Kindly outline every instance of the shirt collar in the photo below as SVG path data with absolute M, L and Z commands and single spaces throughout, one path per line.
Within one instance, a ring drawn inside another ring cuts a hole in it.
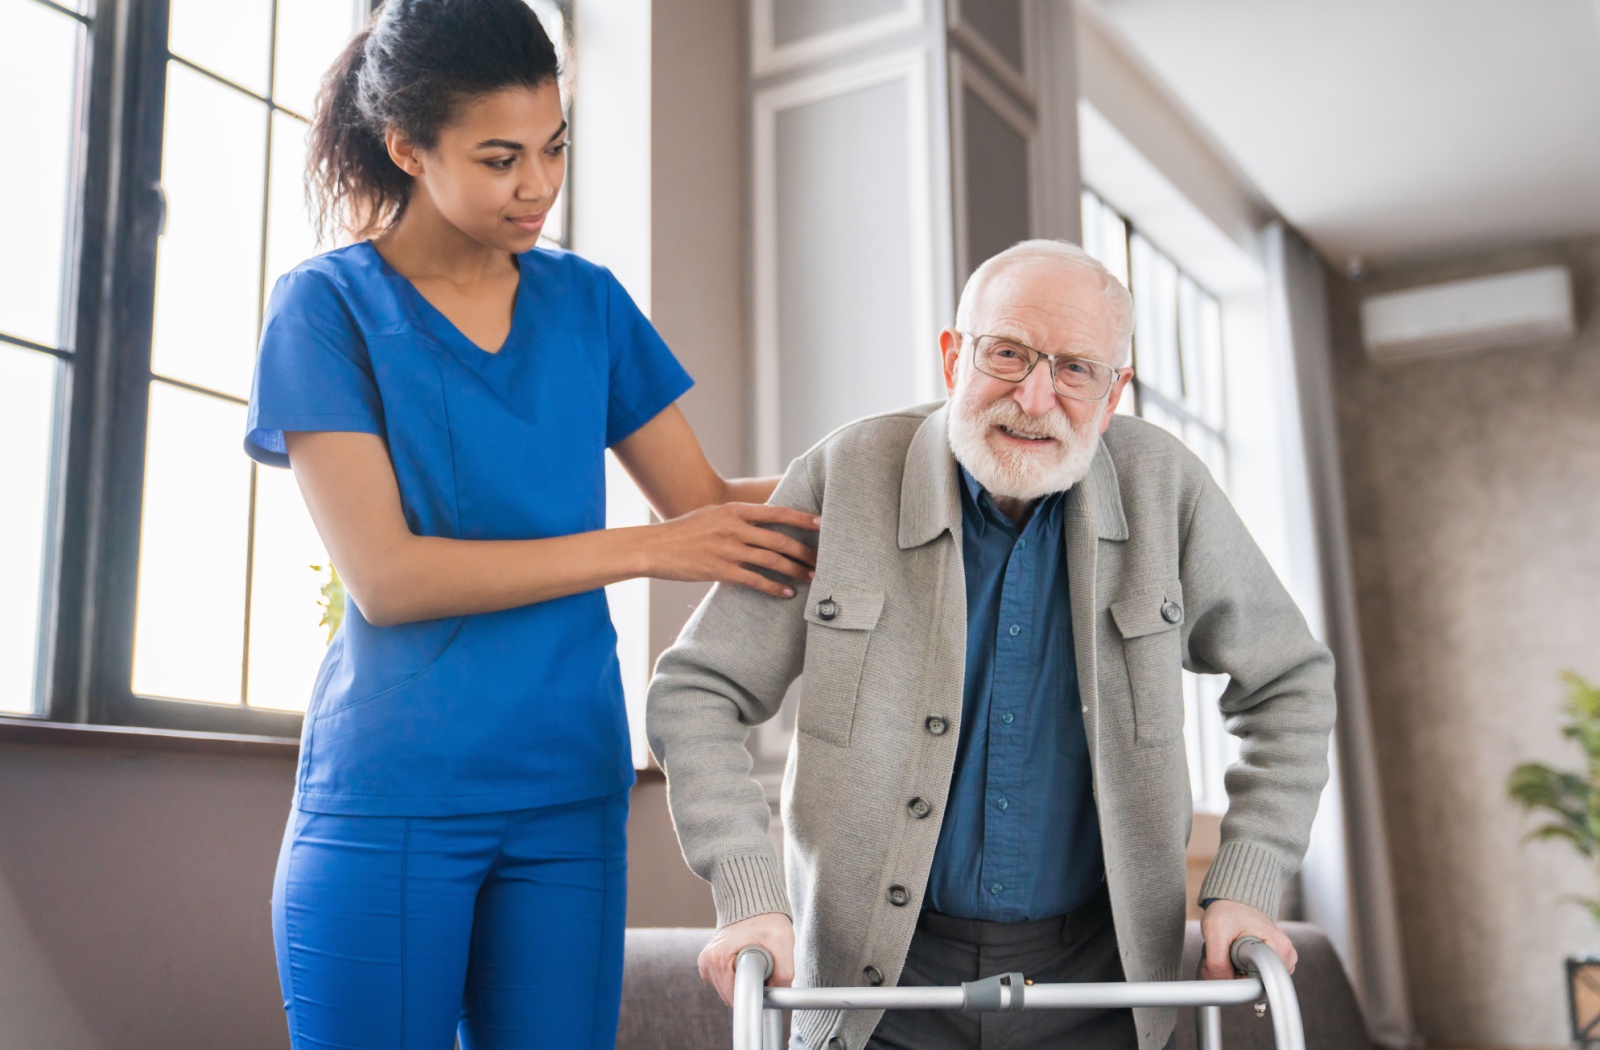
M 1018 526 L 997 507 L 987 491 L 964 466 L 958 463 L 957 468 L 962 482 L 964 515 L 970 511 L 976 524 L 978 536 L 983 536 L 991 523 L 1002 526 L 1019 535 L 1041 517 L 1060 513 L 1066 492 L 1051 493 L 1041 498 L 1035 503 L 1032 514 L 1024 525 Z

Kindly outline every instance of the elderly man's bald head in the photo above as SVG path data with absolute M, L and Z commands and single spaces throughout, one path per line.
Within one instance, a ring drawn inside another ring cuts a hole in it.
M 1086 294 L 1099 297 L 1082 305 L 1106 308 L 1110 322 L 1112 343 L 1107 363 L 1124 368 L 1130 360 L 1134 318 L 1131 296 L 1119 280 L 1082 248 L 1069 242 L 1049 239 L 1035 239 L 1019 243 L 989 258 L 971 274 L 961 294 L 956 317 L 956 329 L 973 334 L 980 331 L 993 304 L 990 300 L 1009 291 L 1004 277 L 1024 268 L 1030 278 L 1060 275 L 1062 297 Z M 1038 347 L 1048 352 L 1056 352 L 1054 347 Z

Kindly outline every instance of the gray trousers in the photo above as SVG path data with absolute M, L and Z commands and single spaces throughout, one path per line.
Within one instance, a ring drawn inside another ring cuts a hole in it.
M 948 986 L 1008 972 L 1020 972 L 1035 983 L 1108 982 L 1124 980 L 1109 903 L 1103 887 L 1090 902 L 1064 916 L 1020 923 L 1000 923 L 954 918 L 926 911 L 920 917 L 899 982 L 900 986 Z M 1130 1009 L 1028 1010 L 1012 1013 L 965 1013 L 958 1010 L 887 1010 L 865 1050 L 1138 1050 L 1138 1037 Z

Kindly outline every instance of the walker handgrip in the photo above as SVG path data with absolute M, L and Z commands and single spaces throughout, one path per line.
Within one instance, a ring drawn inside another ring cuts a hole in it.
M 763 1012 L 764 983 L 773 971 L 774 961 L 770 952 L 758 945 L 749 945 L 739 951 L 735 963 L 735 979 L 733 1001 L 734 1050 L 763 1050 L 764 1039 Z
M 758 945 L 750 945 L 740 950 L 736 959 L 735 968 L 737 973 L 739 963 L 745 956 L 753 953 L 760 956 L 765 962 L 764 971 L 761 976 L 763 981 L 772 974 L 774 966 L 774 958 L 768 950 Z
M 1261 939 L 1253 936 L 1246 935 L 1238 938 L 1231 944 L 1229 951 L 1229 958 L 1235 972 L 1242 974 L 1253 974 L 1258 973 L 1256 967 L 1243 957 L 1244 948 L 1253 944 L 1265 944 Z
M 1244 936 L 1234 943 L 1229 954 L 1239 968 L 1258 977 L 1271 1010 L 1276 1050 L 1305 1050 L 1306 1046 L 1302 1019 L 1297 996 L 1288 968 L 1276 951 L 1257 938 Z

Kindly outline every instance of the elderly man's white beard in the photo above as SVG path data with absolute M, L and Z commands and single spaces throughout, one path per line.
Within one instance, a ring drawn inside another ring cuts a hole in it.
M 1043 417 L 1029 416 L 1008 396 L 981 407 L 974 405 L 963 383 L 956 390 L 947 415 L 947 438 L 954 457 L 991 495 L 1027 501 L 1069 489 L 1087 475 L 1099 445 L 1098 416 L 1079 427 L 1073 426 L 1066 414 L 1058 409 Z M 1056 439 L 1060 445 L 1035 449 L 993 446 L 988 435 L 994 426 L 1003 426 L 1032 434 L 1044 434 Z

